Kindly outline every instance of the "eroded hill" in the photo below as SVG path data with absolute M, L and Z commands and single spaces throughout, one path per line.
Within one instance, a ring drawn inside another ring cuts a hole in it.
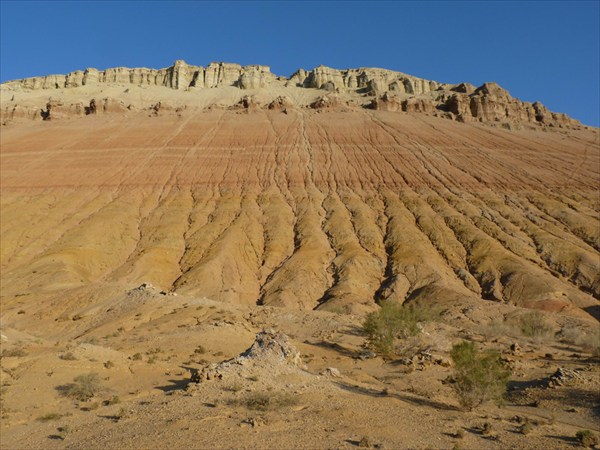
M 267 67 L 212 64 L 205 68 L 178 62 L 168 69 L 98 69 L 14 81 L 1 85 L 0 170 L 1 394 L 2 446 L 8 448 L 120 448 L 205 446 L 223 448 L 386 446 L 392 448 L 568 448 L 577 430 L 597 430 L 598 319 L 600 312 L 600 133 L 544 106 L 516 100 L 494 83 L 448 85 L 382 69 L 300 70 L 288 79 L 271 74 Z M 488 404 L 473 412 L 461 411 L 448 381 L 453 375 L 449 352 L 453 344 L 465 340 L 498 352 L 513 375 L 505 409 Z M 371 350 L 361 327 L 365 315 L 384 300 L 432 305 L 439 314 L 431 323 L 419 323 L 417 336 L 399 342 L 394 355 L 385 359 Z M 280 366 L 279 355 L 258 363 L 237 356 L 269 327 L 285 333 L 294 367 Z M 99 385 L 91 398 L 83 400 L 63 395 L 77 377 L 91 373 Z M 525 317 L 537 317 L 540 335 L 525 335 L 520 325 Z M 540 316 L 528 316 L 528 308 L 544 311 Z M 525 438 L 525 424 L 534 430 Z
M 99 75 L 90 71 L 51 78 L 29 79 L 3 84 L 3 112 L 12 101 L 30 105 L 51 93 L 45 120 L 13 122 L 2 128 L 2 251 L 3 295 L 6 300 L 34 293 L 71 289 L 98 283 L 118 283 L 132 287 L 148 281 L 166 291 L 197 295 L 228 302 L 282 306 L 298 309 L 323 308 L 342 311 L 367 311 L 383 299 L 443 301 L 484 299 L 549 310 L 582 310 L 595 315 L 600 293 L 600 241 L 598 187 L 600 157 L 597 130 L 584 128 L 556 131 L 539 121 L 516 120 L 521 130 L 488 127 L 489 122 L 442 120 L 452 114 L 442 109 L 405 113 L 402 105 L 415 103 L 421 96 L 456 91 L 493 93 L 489 83 L 478 89 L 427 82 L 394 72 L 371 69 L 341 72 L 320 67 L 309 73 L 299 71 L 288 81 L 269 76 L 268 68 L 213 65 L 202 71 L 179 62 L 169 69 L 146 72 L 142 69 L 110 69 Z M 396 111 L 370 105 L 394 104 L 390 91 L 372 101 L 361 89 L 393 86 L 403 79 L 411 92 Z M 77 98 L 107 92 L 106 101 L 93 100 L 87 115 L 67 114 Z M 268 81 L 253 90 L 243 80 L 258 72 Z M 322 93 L 331 84 L 338 93 Z

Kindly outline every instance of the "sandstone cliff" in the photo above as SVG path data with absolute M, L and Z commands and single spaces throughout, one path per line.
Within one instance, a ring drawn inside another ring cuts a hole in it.
M 163 86 L 175 89 L 202 88 L 210 88 L 224 86 L 237 86 L 243 88 L 253 88 L 266 87 L 275 76 L 271 74 L 269 67 L 256 65 L 246 66 L 229 63 L 211 63 L 206 67 L 191 65 L 182 60 L 177 60 L 172 66 L 162 69 L 134 68 L 119 67 L 107 69 L 103 71 L 93 68 L 75 71 L 65 75 L 52 75 L 28 78 L 7 82 L 2 85 L 11 88 L 20 88 L 32 90 L 43 89 L 57 89 L 68 88 L 105 83 L 131 84 L 140 86 L 147 85 Z
M 77 102 L 62 101 L 69 106 L 61 105 L 48 106 L 48 98 L 36 105 L 26 105 L 13 101 L 4 101 L 12 94 L 47 90 L 52 91 L 84 87 L 88 90 L 96 88 L 106 104 L 106 94 L 102 93 L 105 86 L 117 86 L 128 85 L 137 88 L 159 87 L 179 91 L 203 91 L 207 89 L 235 87 L 244 90 L 260 90 L 268 96 L 264 104 L 275 103 L 277 98 L 287 97 L 285 109 L 293 106 L 332 110 L 347 110 L 346 105 L 355 104 L 377 110 L 430 114 L 462 122 L 476 121 L 509 127 L 525 125 L 547 127 L 580 127 L 580 123 L 565 115 L 551 112 L 539 102 L 531 103 L 514 98 L 496 83 L 486 83 L 478 88 L 468 83 L 446 84 L 411 76 L 397 71 L 375 68 L 363 68 L 339 70 L 321 65 L 310 71 L 299 69 L 289 79 L 275 76 L 267 66 L 212 62 L 207 67 L 191 65 L 179 59 L 172 66 L 162 69 L 116 67 L 102 71 L 92 68 L 72 72 L 66 75 L 51 75 L 11 81 L 2 84 L 3 97 L 0 112 L 3 123 L 17 119 L 52 119 L 89 114 L 91 110 L 88 105 L 94 98 L 79 98 Z M 150 104 L 124 104 L 120 97 L 110 100 L 113 105 L 93 112 L 126 111 L 152 109 L 158 103 L 171 100 L 166 90 L 162 97 L 154 98 Z M 241 95 L 234 98 L 230 95 L 212 99 L 212 104 L 227 108 L 244 103 Z M 326 96 L 296 96 L 292 99 L 282 92 L 295 89 L 327 91 Z M 180 108 L 194 107 L 194 97 L 190 96 Z M 207 107 L 196 105 L 196 109 Z M 245 108 L 253 111 L 259 108 Z M 333 98 L 330 94 L 340 95 Z

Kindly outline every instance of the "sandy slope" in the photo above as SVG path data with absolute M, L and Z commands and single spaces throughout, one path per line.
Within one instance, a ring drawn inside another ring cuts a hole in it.
M 452 448 L 458 428 L 467 432 L 458 445 L 467 448 L 558 448 L 572 445 L 574 432 L 585 427 L 597 430 L 597 362 L 571 335 L 591 335 L 599 317 L 600 293 L 600 154 L 598 130 L 531 128 L 508 130 L 477 123 L 459 123 L 429 115 L 365 110 L 348 95 L 343 106 L 319 111 L 304 106 L 323 93 L 313 89 L 271 88 L 262 104 L 285 92 L 295 105 L 285 110 L 230 108 L 240 100 L 240 90 L 226 87 L 197 93 L 169 91 L 169 109 L 145 110 L 165 93 L 163 88 L 107 87 L 103 94 L 130 98 L 132 111 L 46 121 L 14 121 L 0 128 L 2 351 L 25 350 L 21 356 L 2 356 L 2 448 L 163 447 L 351 447 L 366 436 L 388 448 Z M 502 351 L 513 360 L 517 395 L 503 411 L 489 405 L 472 414 L 460 411 L 449 387 L 442 383 L 452 368 L 431 364 L 416 368 L 400 362 L 358 358 L 365 341 L 359 330 L 363 314 L 385 299 L 443 304 L 444 318 L 426 329 L 424 348 L 446 357 L 451 343 L 467 338 Z M 248 393 L 266 389 L 262 378 L 245 380 L 241 386 L 213 384 L 198 397 L 185 394 L 190 371 L 239 354 L 265 326 L 285 331 L 300 351 L 307 366 L 302 375 L 274 379 L 270 388 L 293 393 L 297 401 L 281 410 L 256 413 L 234 402 Z M 522 307 L 544 310 L 556 336 L 541 344 L 494 328 L 495 321 L 523 314 Z M 89 371 L 101 373 L 105 391 L 89 403 L 76 403 L 59 396 L 56 388 Z M 554 391 L 537 386 L 560 366 L 581 370 L 579 385 Z M 537 420 L 539 428 L 526 440 L 516 432 L 515 414 Z M 492 421 L 500 440 L 481 435 L 475 427 Z M 36 106 L 47 93 L 35 91 L 17 101 Z M 95 94 L 79 87 L 64 94 L 69 101 Z M 318 375 L 325 367 L 340 368 L 340 380 Z M 507 350 L 515 338 L 523 343 L 523 354 L 516 357 Z M 34 419 L 49 413 L 59 413 L 61 418 L 43 423 Z M 98 406 L 113 395 L 121 397 L 120 405 Z M 72 429 L 64 441 L 55 428 L 65 425 Z M 135 289 L 145 281 L 157 288 Z M 260 428 L 244 422 L 253 417 Z M 76 359 L 60 359 L 70 351 Z
M 148 280 L 162 289 L 244 304 L 270 304 L 302 309 L 324 308 L 357 311 L 373 309 L 375 299 L 479 297 L 554 310 L 575 305 L 592 313 L 600 293 L 599 268 L 598 175 L 600 158 L 595 131 L 546 132 L 497 130 L 482 125 L 460 124 L 424 115 L 365 111 L 321 112 L 297 109 L 287 113 L 260 110 L 250 113 L 221 110 L 155 117 L 92 117 L 52 123 L 25 123 L 2 128 L 2 260 L 5 306 L 17 295 L 106 282 L 119 282 L 132 287 Z

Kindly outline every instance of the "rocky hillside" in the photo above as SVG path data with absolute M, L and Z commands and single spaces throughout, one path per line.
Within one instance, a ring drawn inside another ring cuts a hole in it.
M 425 448 L 506 449 L 572 448 L 581 430 L 598 431 L 598 320 L 600 316 L 600 132 L 538 105 L 518 101 L 494 83 L 446 85 L 380 69 L 298 71 L 289 79 L 272 75 L 267 67 L 212 64 L 205 68 L 179 63 L 163 70 L 113 68 L 14 81 L 1 85 L 0 172 L 0 430 L 3 448 L 240 448 Z M 489 402 L 469 412 L 457 396 L 453 346 L 468 340 L 480 350 L 497 352 L 511 379 L 502 409 Z M 421 311 L 387 352 L 366 337 L 365 316 L 387 301 Z
M 2 104 L 7 123 L 2 132 L 2 260 L 3 294 L 10 298 L 71 290 L 76 298 L 80 289 L 114 282 L 127 288 L 148 281 L 164 290 L 228 302 L 356 312 L 371 311 L 380 300 L 493 301 L 538 308 L 597 314 L 600 295 L 599 168 L 598 130 L 585 129 L 568 118 L 547 112 L 541 105 L 520 102 L 492 82 L 476 88 L 467 84 L 444 85 L 381 69 L 336 70 L 320 67 L 310 72 L 299 70 L 289 80 L 270 74 L 268 67 L 213 64 L 203 68 L 179 62 L 169 69 L 112 69 L 14 81 L 3 85 Z M 38 120 L 16 120 L 19 110 Z
M 343 95 L 339 103 L 354 103 L 366 108 L 390 111 L 421 112 L 463 122 L 471 121 L 498 124 L 508 127 L 527 125 L 555 127 L 580 127 L 580 123 L 565 115 L 551 112 L 539 102 L 531 103 L 512 98 L 509 93 L 495 83 L 486 83 L 478 88 L 468 83 L 453 85 L 426 80 L 390 70 L 370 68 L 339 70 L 321 66 L 309 71 L 302 69 L 295 72 L 289 79 L 272 74 L 269 67 L 258 65 L 243 66 L 229 63 L 211 63 L 206 67 L 190 65 L 179 59 L 170 67 L 162 69 L 132 68 L 117 67 L 102 71 L 92 68 L 63 75 L 50 75 L 7 82 L 2 85 L 3 98 L 1 116 L 3 123 L 17 118 L 49 119 L 51 109 L 55 114 L 60 109 L 62 115 L 83 115 L 98 112 L 98 98 L 88 99 L 67 105 L 41 99 L 38 104 L 26 106 L 13 98 L 24 92 L 42 90 L 52 97 L 66 89 L 97 88 L 96 94 L 102 94 L 102 86 L 117 85 L 143 87 L 155 86 L 190 92 L 209 88 L 234 87 L 243 90 L 266 90 L 274 86 L 292 88 L 314 89 Z M 102 111 L 125 111 L 134 108 L 153 108 L 152 104 L 120 104 L 115 99 L 103 98 Z M 191 95 L 184 103 L 191 106 L 196 102 Z

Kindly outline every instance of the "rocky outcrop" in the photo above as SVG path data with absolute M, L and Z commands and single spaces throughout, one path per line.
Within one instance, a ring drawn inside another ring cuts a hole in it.
M 508 92 L 496 83 L 485 83 L 481 86 L 473 90 L 471 85 L 464 83 L 451 88 L 452 95 L 439 97 L 442 103 L 439 107 L 453 114 L 457 120 L 465 122 L 474 120 L 482 122 L 496 122 L 510 124 L 520 124 L 524 123 L 545 125 L 553 127 L 575 126 L 580 123 L 563 114 L 550 113 L 545 106 L 538 102 L 532 104 L 528 102 L 523 102 L 510 96 Z
M 302 365 L 301 355 L 298 351 L 289 341 L 288 336 L 283 333 L 270 330 L 265 330 L 257 334 L 251 347 L 235 358 L 216 364 L 211 364 L 205 367 L 200 371 L 193 373 L 190 382 L 195 383 L 201 383 L 212 380 L 221 380 L 227 378 L 235 377 L 240 375 L 269 377 L 284 372 L 297 371 Z
M 460 83 L 460 84 L 453 86 L 450 90 L 454 92 L 457 92 L 467 94 L 471 94 L 476 90 L 476 86 L 473 85 L 469 83 Z
M 402 102 L 402 110 L 406 112 L 428 113 L 432 113 L 436 111 L 436 106 L 431 98 L 423 97 L 425 98 L 410 98 Z
M 293 108 L 293 102 L 289 97 L 285 96 L 279 96 L 267 105 L 268 110 L 274 110 L 281 111 L 287 113 L 288 110 Z
M 299 69 L 288 79 L 272 74 L 268 66 L 256 65 L 242 66 L 234 63 L 212 62 L 206 67 L 191 65 L 182 60 L 177 60 L 171 67 L 160 69 L 115 67 L 102 71 L 92 68 L 72 72 L 66 75 L 52 75 L 28 78 L 4 83 L 1 87 L 6 96 L 24 91 L 67 89 L 106 84 L 115 85 L 160 86 L 177 90 L 190 90 L 226 87 L 230 86 L 246 90 L 260 90 L 276 83 L 279 87 L 317 89 L 324 90 L 325 94 L 309 104 L 297 105 L 310 107 L 317 110 L 348 110 L 347 106 L 356 102 L 365 103 L 355 98 L 367 96 L 374 97 L 365 107 L 376 110 L 431 114 L 463 122 L 479 122 L 497 124 L 509 129 L 518 128 L 523 124 L 548 127 L 577 127 L 581 124 L 564 114 L 553 113 L 540 103 L 523 102 L 513 97 L 496 83 L 485 83 L 478 88 L 468 83 L 450 85 L 411 76 L 397 71 L 375 68 L 363 68 L 339 70 L 321 65 L 310 71 Z M 121 112 L 132 109 L 131 105 L 127 106 L 104 99 L 96 104 L 87 106 L 79 105 L 40 105 L 35 112 L 16 104 L 3 104 L 1 114 L 3 123 L 14 119 L 45 116 L 47 121 L 68 115 L 85 115 L 100 112 Z M 232 105 L 231 98 L 214 100 L 207 109 L 244 109 L 248 111 L 262 107 L 254 100 L 245 105 L 243 100 L 237 105 Z M 267 108 L 287 111 L 292 105 L 292 100 L 280 98 L 268 104 Z M 148 105 L 137 105 L 144 110 Z
M 85 115 L 85 108 L 83 104 L 79 102 L 70 104 L 64 104 L 58 100 L 50 100 L 46 105 L 46 109 L 40 111 L 40 115 L 43 120 L 53 120 L 62 119 L 68 117 L 81 116 Z
M 446 110 L 452 113 L 458 121 L 464 122 L 468 121 L 473 120 L 470 105 L 470 101 L 469 97 L 465 95 L 461 95 L 453 94 L 444 103 Z
M 126 105 L 119 100 L 107 97 L 99 100 L 91 99 L 86 107 L 85 102 L 65 103 L 60 100 L 54 99 L 50 99 L 42 108 L 36 107 L 17 105 L 5 107 L 0 113 L 2 123 L 7 123 L 14 120 L 23 119 L 52 121 L 97 114 L 101 113 L 105 114 L 124 113 L 132 111 L 134 108 L 130 105 Z
M 196 87 L 201 87 L 210 88 L 222 86 L 231 86 L 235 84 L 241 75 L 242 68 L 239 64 L 225 63 L 216 63 L 214 62 L 209 64 L 204 71 L 203 82 L 202 81 L 202 77 L 199 77 L 194 85 Z
M 84 71 L 78 70 L 65 75 L 51 75 L 43 77 L 33 77 L 8 82 L 3 85 L 7 88 L 32 90 L 73 88 L 88 85 L 104 83 L 165 86 L 174 89 L 183 90 L 191 88 L 211 88 L 223 86 L 238 86 L 245 89 L 253 89 L 267 87 L 276 77 L 270 71 L 270 67 L 257 65 L 245 66 L 229 63 L 210 63 L 206 68 L 188 64 L 182 60 L 177 60 L 170 68 L 158 69 L 115 67 L 100 71 L 94 68 L 89 68 Z
M 339 70 L 323 66 L 319 66 L 311 71 L 300 69 L 291 76 L 290 83 L 296 86 L 308 88 L 329 89 L 362 91 L 374 95 L 381 94 L 388 91 L 418 95 L 431 92 L 449 86 L 443 84 L 411 76 L 398 72 L 384 69 L 366 68 Z
M 261 104 L 260 103 L 256 96 L 252 95 L 246 95 L 241 98 L 237 104 L 233 106 L 233 109 L 243 109 L 248 112 L 256 111 L 256 110 L 260 109 Z
M 8 106 L 0 111 L 0 121 L 4 124 L 15 120 L 24 119 L 28 119 L 32 120 L 40 118 L 40 109 L 36 107 L 29 107 L 23 106 L 16 104 L 17 105 Z
M 311 109 L 320 110 L 343 110 L 348 106 L 346 102 L 341 99 L 338 95 L 334 94 L 328 94 L 320 97 L 309 105 Z
M 376 110 L 389 111 L 395 112 L 396 111 L 402 111 L 402 102 L 398 96 L 385 92 L 382 96 L 374 99 L 368 104 L 368 108 Z
M 345 87 L 345 82 L 342 71 L 323 66 L 319 66 L 312 71 L 307 73 L 306 77 L 302 82 L 302 86 L 310 88 L 324 89 L 329 86 L 334 89 Z
M 416 112 L 425 113 L 432 113 L 436 111 L 436 106 L 431 98 L 425 97 L 413 97 L 403 100 L 397 95 L 386 92 L 384 94 L 376 98 L 369 103 L 367 107 L 375 110 L 392 111 Z
M 265 66 L 260 66 L 246 66 L 239 76 L 238 85 L 241 89 L 257 89 L 266 87 L 276 78 L 275 75 L 270 72 L 270 68 Z

